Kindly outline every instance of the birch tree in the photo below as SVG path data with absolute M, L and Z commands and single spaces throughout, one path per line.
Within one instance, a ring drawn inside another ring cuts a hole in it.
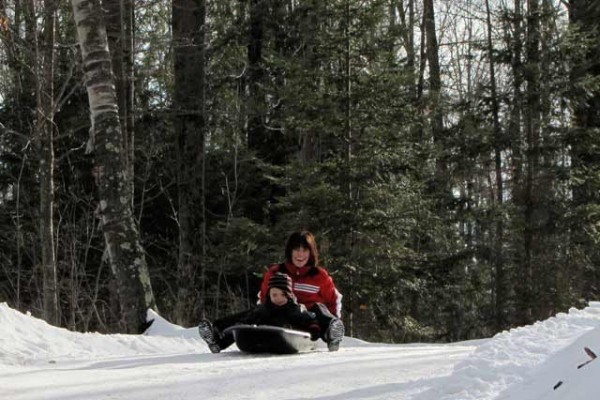
M 94 173 L 98 189 L 99 201 L 97 213 L 101 220 L 109 263 L 117 284 L 124 326 L 127 332 L 137 332 L 145 326 L 145 316 L 147 308 L 154 306 L 154 299 L 147 265 L 137 229 L 134 222 L 128 173 L 120 123 L 118 106 L 105 25 L 100 0 L 71 0 L 83 61 L 83 65 L 91 115 L 90 141 L 88 145 L 88 151 L 93 151 L 95 156 Z

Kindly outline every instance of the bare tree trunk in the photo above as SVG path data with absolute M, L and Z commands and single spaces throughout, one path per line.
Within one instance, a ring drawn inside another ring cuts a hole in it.
M 536 218 L 534 213 L 539 205 L 539 194 L 536 187 L 539 159 L 540 110 L 539 87 L 540 60 L 539 43 L 539 11 L 538 0 L 528 0 L 527 19 L 526 55 L 527 61 L 525 72 L 526 91 L 524 119 L 527 150 L 527 161 L 524 188 L 524 225 L 523 235 L 524 257 L 520 266 L 519 283 L 518 287 L 519 293 L 517 312 L 520 324 L 530 323 L 534 317 L 534 266 L 539 249 L 539 235 Z
M 416 55 L 414 37 L 415 17 L 414 0 L 408 0 L 408 17 L 404 7 L 404 1 L 400 0 L 395 6 L 400 18 L 401 24 L 403 43 L 407 55 L 406 64 L 407 72 L 411 78 L 409 85 L 409 92 L 411 95 L 411 100 L 416 101 L 417 99 L 417 84 L 416 61 Z
M 178 286 L 176 312 L 176 320 L 178 324 L 185 326 L 197 320 L 197 310 L 204 311 L 203 299 L 205 282 L 204 281 L 205 238 L 206 234 L 204 181 L 205 175 L 205 87 L 205 0 L 172 0 L 172 17 L 175 58 L 175 91 L 174 95 L 175 123 L 178 139 L 177 144 L 178 152 L 179 237 Z M 200 294 L 196 288 L 196 283 L 200 283 Z
M 249 16 L 250 30 L 249 42 L 247 51 L 248 59 L 248 92 L 249 96 L 248 101 L 249 105 L 248 126 L 248 147 L 256 152 L 261 159 L 269 156 L 269 144 L 266 135 L 265 126 L 265 119 L 266 105 L 262 88 L 264 73 L 264 68 L 262 59 L 263 37 L 264 30 L 263 21 L 266 11 L 265 0 L 250 0 L 250 12 Z
M 102 4 L 105 9 L 108 42 L 112 58 L 112 64 L 115 80 L 121 126 L 123 137 L 124 154 L 126 155 L 127 177 L 133 194 L 134 182 L 134 121 L 135 117 L 134 106 L 134 11 L 133 0 L 103 0 Z
M 492 106 L 494 137 L 494 157 L 496 188 L 495 210 L 496 226 L 496 230 L 494 240 L 494 260 L 495 280 L 493 290 L 495 295 L 494 300 L 494 308 L 496 328 L 499 331 L 505 328 L 507 324 L 506 318 L 508 298 L 508 287 L 507 274 L 505 268 L 502 247 L 504 240 L 504 225 L 502 207 L 504 194 L 502 172 L 502 159 L 503 141 L 500 123 L 498 97 L 496 83 L 496 74 L 493 56 L 492 27 L 489 0 L 485 0 L 486 12 L 488 57 L 489 61 L 491 101 Z
M 435 18 L 433 0 L 424 0 L 424 23 L 426 39 L 426 53 L 429 70 L 430 107 L 432 107 L 432 127 L 434 140 L 442 134 L 443 125 L 442 120 L 443 115 L 440 105 L 441 83 L 441 71 L 439 61 L 438 46 L 435 23 Z
M 524 106 L 523 97 L 524 66 L 522 61 L 524 36 L 523 25 L 522 0 L 514 0 L 514 13 L 512 19 L 512 28 L 510 45 L 511 49 L 512 99 L 508 129 L 507 133 L 510 139 L 510 147 L 512 158 L 512 201 L 518 211 L 514 223 L 516 232 L 521 231 L 523 222 L 520 211 L 525 207 L 525 187 L 523 173 L 524 163 L 522 115 Z M 524 264 L 525 254 L 522 235 L 514 235 L 513 240 L 514 253 L 512 262 L 516 269 L 514 276 L 515 298 L 516 302 L 515 306 L 517 310 L 522 308 L 521 301 L 522 293 L 526 290 L 526 282 L 521 281 L 521 271 Z M 516 322 L 513 317 L 509 323 Z M 514 315 L 518 319 L 522 319 L 518 315 Z
M 314 1 L 304 6 L 308 8 L 308 12 L 302 13 L 303 21 L 298 25 L 303 27 L 302 36 L 304 40 L 304 56 L 302 62 L 305 70 L 316 71 L 323 70 L 322 61 L 318 59 L 318 50 L 316 47 L 318 33 L 321 29 L 322 20 L 315 17 L 326 7 L 326 3 L 320 3 Z M 301 145 L 299 154 L 299 159 L 303 162 L 308 164 L 320 161 L 322 156 L 321 151 L 321 133 L 312 129 L 304 128 L 301 132 Z M 316 92 L 322 91 L 322 82 L 320 78 L 311 83 L 311 88 Z
M 12 73 L 12 77 L 15 81 L 18 75 L 16 68 L 16 56 L 14 50 L 14 36 L 9 28 L 10 24 L 7 14 L 5 0 L 0 0 L 0 43 L 4 44 L 8 67 Z M 20 179 L 14 184 L 14 189 L 16 201 L 15 225 L 16 263 L 16 269 L 17 273 L 15 285 L 15 305 L 18 310 L 20 307 L 20 275 L 21 267 L 20 236 L 20 228 L 19 209 Z M 20 2 L 17 0 L 15 2 L 15 10 L 13 20 L 16 22 L 20 17 Z M 5 135 L 5 127 L 0 124 L 0 134 Z
M 39 138 L 40 161 L 39 166 L 40 192 L 40 236 L 42 255 L 43 287 L 43 298 L 44 318 L 49 324 L 59 325 L 58 293 L 57 284 L 57 272 L 54 233 L 54 149 L 53 145 L 54 119 L 54 90 L 53 86 L 54 72 L 55 13 L 56 9 L 55 0 L 46 0 L 44 4 L 44 36 L 42 52 L 42 81 L 38 88 L 38 118 L 37 127 Z
M 344 90 L 345 104 L 345 121 L 346 165 L 347 177 L 346 188 L 348 205 L 354 207 L 359 189 L 359 185 L 352 177 L 352 168 L 354 156 L 354 141 L 355 141 L 352 121 L 353 117 L 352 108 L 352 27 L 353 13 L 351 9 L 350 0 L 345 0 L 344 31 L 344 39 L 345 43 L 344 60 L 343 59 L 345 84 Z M 359 250 L 357 246 L 357 232 L 353 226 L 349 224 L 346 240 L 342 243 L 345 248 L 345 252 L 350 258 L 354 258 Z M 351 329 L 354 329 L 353 324 L 354 315 L 350 313 Z
M 442 199 L 447 194 L 448 190 L 447 168 L 443 148 L 441 142 L 443 135 L 443 110 L 441 106 L 441 72 L 439 60 L 439 50 L 436 33 L 434 7 L 433 0 L 424 0 L 423 21 L 425 37 L 426 55 L 429 68 L 429 98 L 427 103 L 431 111 L 431 122 L 432 136 L 433 140 L 436 145 L 437 154 L 436 159 L 436 175 L 434 179 L 435 190 Z
M 344 31 L 345 39 L 345 57 L 344 61 L 345 75 L 345 124 L 346 146 L 346 160 L 350 171 L 353 154 L 353 150 L 352 113 L 352 86 L 351 51 L 351 26 L 352 18 L 350 6 L 350 0 L 346 0 L 345 9 L 345 27 Z M 351 180 L 348 180 L 348 188 L 349 200 L 352 201 L 352 191 Z
M 424 15 L 421 20 L 420 27 L 419 63 L 419 67 L 416 92 L 416 97 L 415 101 L 418 102 L 422 99 L 423 95 L 425 79 L 425 70 L 427 62 L 426 49 L 426 41 L 425 20 Z M 419 108 L 423 108 L 422 106 Z
M 99 0 L 72 0 L 72 4 L 82 55 L 92 121 L 90 144 L 95 156 L 94 172 L 99 192 L 99 205 L 97 211 L 102 221 L 108 257 L 118 288 L 124 326 L 127 332 L 138 332 L 146 326 L 146 309 L 154 306 L 154 301 L 147 264 L 133 216 L 131 197 L 131 186 L 126 178 L 127 172 L 126 156 L 122 142 L 122 135 L 117 101 L 105 26 Z
M 523 73 L 522 52 L 523 35 L 522 28 L 522 5 L 521 0 L 514 0 L 514 6 L 511 61 L 513 96 L 509 124 L 509 130 L 511 137 L 513 164 L 513 197 L 518 203 L 522 195 L 521 185 L 523 165 L 522 154 L 522 134 L 521 122 L 523 103 L 522 95 Z

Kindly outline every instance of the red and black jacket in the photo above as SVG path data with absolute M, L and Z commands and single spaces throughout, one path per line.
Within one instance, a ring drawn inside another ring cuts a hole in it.
M 266 296 L 268 292 L 268 283 L 271 275 L 277 272 L 287 273 L 291 277 L 293 284 L 293 291 L 299 304 L 304 304 L 309 311 L 316 303 L 321 303 L 326 306 L 329 311 L 338 318 L 341 317 L 341 303 L 342 295 L 336 288 L 334 283 L 331 277 L 325 269 L 321 267 L 309 266 L 298 268 L 290 262 L 279 264 L 272 264 L 269 268 L 263 279 L 259 296 L 259 302 L 264 304 L 266 300 Z

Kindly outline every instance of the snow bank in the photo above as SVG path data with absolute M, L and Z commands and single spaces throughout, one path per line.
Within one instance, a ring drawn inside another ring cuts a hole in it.
M 583 351 L 583 346 L 600 349 L 600 302 L 594 302 L 583 310 L 572 309 L 566 314 L 562 313 L 542 322 L 500 333 L 477 348 L 472 356 L 456 365 L 453 373 L 442 381 L 440 385 L 420 395 L 417 400 L 454 400 L 517 399 L 521 400 L 538 399 L 561 399 L 578 400 L 573 392 L 579 385 L 589 400 L 590 390 L 589 382 L 582 382 L 586 376 L 599 367 L 593 362 L 578 372 L 576 367 L 588 358 Z M 555 391 L 553 387 L 562 375 L 573 382 L 569 385 L 564 384 Z M 593 383 L 598 394 L 600 385 Z
M 157 337 L 153 338 L 137 335 L 104 335 L 97 333 L 78 333 L 52 326 L 43 321 L 22 313 L 11 308 L 5 303 L 0 303 L 0 365 L 31 365 L 56 362 L 57 359 L 93 359 L 133 355 L 146 355 L 185 352 L 189 353 L 208 352 L 206 345 L 199 339 L 193 339 L 191 334 L 186 339 L 183 333 L 180 337 Z
M 528 373 L 523 381 L 511 387 L 499 396 L 497 400 L 561 400 L 565 399 L 574 400 L 590 400 L 592 394 L 600 393 L 600 386 L 597 381 L 600 376 L 600 360 L 593 361 L 584 351 L 585 347 L 600 349 L 600 326 L 583 335 L 567 347 L 554 354 L 538 367 Z
M 151 326 L 146 331 L 143 335 L 150 336 L 179 337 L 189 339 L 199 339 L 199 335 L 197 327 L 188 328 L 184 328 L 178 325 L 176 325 L 166 320 L 153 310 L 149 309 L 147 313 L 147 321 L 153 321 Z

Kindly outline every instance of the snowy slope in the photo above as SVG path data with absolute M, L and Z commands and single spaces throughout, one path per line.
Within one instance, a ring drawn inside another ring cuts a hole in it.
M 446 378 L 444 384 L 435 387 L 418 397 L 419 400 L 456 400 L 507 399 L 515 400 L 544 399 L 557 395 L 556 399 L 578 400 L 578 397 L 560 397 L 566 386 L 554 391 L 552 386 L 563 377 L 572 374 L 579 364 L 589 359 L 583 350 L 584 345 L 598 350 L 600 356 L 600 303 L 594 302 L 584 310 L 571 309 L 568 314 L 561 314 L 544 321 L 498 334 L 488 341 L 480 345 L 472 355 L 456 365 L 453 374 Z M 595 389 L 595 393 L 600 393 L 600 384 L 590 382 Z M 583 379 L 583 369 L 575 374 L 577 380 Z
M 323 345 L 316 352 L 289 356 L 255 356 L 239 353 L 235 346 L 220 354 L 211 354 L 194 329 L 185 329 L 172 324 L 153 313 L 148 316 L 156 321 L 146 335 L 102 335 L 95 333 L 75 333 L 50 326 L 44 322 L 0 304 L 0 399 L 9 399 L 336 399 L 493 400 L 519 400 L 550 399 L 588 400 L 600 391 L 600 361 L 594 361 L 579 370 L 577 366 L 590 358 L 582 351 L 585 345 L 600 353 L 600 303 L 593 303 L 585 310 L 574 310 L 539 323 L 499 334 L 492 339 L 444 345 L 428 344 L 393 345 L 373 344 L 346 337 L 339 352 L 329 353 Z M 555 391 L 552 387 L 559 381 L 564 382 Z

